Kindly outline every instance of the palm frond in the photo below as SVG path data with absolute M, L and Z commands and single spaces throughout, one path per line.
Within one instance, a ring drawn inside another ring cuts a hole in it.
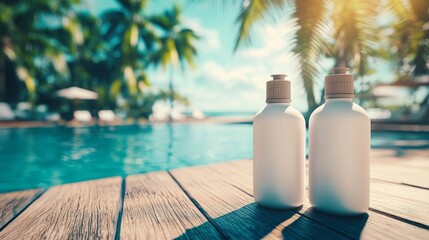
M 139 12 L 147 6 L 148 2 L 148 0 L 117 0 L 118 3 L 124 8 L 128 11 L 133 14 L 135 14 Z
M 335 32 L 334 33 L 335 43 L 333 51 L 336 66 L 349 66 L 354 70 L 352 71 L 360 76 L 362 76 L 369 71 L 369 59 L 370 53 L 374 51 L 375 47 L 377 32 L 378 30 L 376 22 L 377 8 L 380 3 L 376 0 L 372 1 L 360 0 L 353 0 L 347 1 L 337 0 L 334 2 L 333 19 Z
M 168 18 L 164 15 L 155 15 L 150 17 L 149 16 L 149 21 L 162 29 L 162 30 L 167 31 L 170 29 L 172 24 L 171 23 Z
M 121 11 L 114 10 L 103 13 L 101 17 L 103 25 L 102 26 L 102 33 L 105 39 L 109 40 L 116 35 L 125 30 L 124 23 L 126 23 L 127 22 L 125 13 Z
M 186 63 L 193 68 L 195 67 L 194 58 L 196 56 L 197 52 L 194 46 L 194 40 L 200 39 L 198 35 L 191 29 L 182 26 L 180 19 L 181 8 L 177 5 L 174 5 L 172 9 L 165 10 L 163 14 L 150 17 L 150 22 L 159 28 L 163 33 L 162 37 L 159 38 L 160 48 L 150 55 L 150 60 L 155 66 L 160 65 L 164 69 L 169 65 L 175 66 L 179 64 L 183 70 Z
M 400 79 L 404 78 L 408 79 L 413 76 L 429 74 L 428 63 L 429 65 L 429 29 L 425 26 L 429 20 L 429 1 L 425 0 L 389 0 L 383 5 L 385 12 L 392 13 L 394 18 L 392 26 L 393 32 L 392 36 L 388 38 L 389 42 L 391 57 L 397 59 L 398 69 L 398 78 Z
M 238 17 L 237 21 L 239 24 L 239 28 L 234 49 L 235 52 L 240 45 L 245 43 L 249 43 L 250 39 L 251 29 L 254 25 L 258 21 L 266 19 L 271 16 L 273 20 L 275 14 L 274 10 L 281 10 L 285 5 L 287 1 L 285 0 L 244 0 L 242 4 L 243 8 Z
M 139 22 L 138 24 L 140 31 L 140 37 L 144 43 L 145 46 L 148 51 L 152 51 L 154 47 L 155 41 L 156 43 L 158 37 L 149 21 L 141 21 L 143 22 Z
M 329 32 L 327 25 L 328 20 L 327 9 L 328 7 L 326 1 L 322 0 L 295 0 L 296 9 L 294 15 L 297 19 L 297 25 L 300 27 L 296 34 L 295 42 L 296 44 L 293 51 L 297 56 L 300 63 L 300 70 L 304 88 L 307 96 L 308 112 L 312 111 L 317 105 L 314 93 L 314 81 L 318 75 L 320 68 L 319 59 L 320 53 L 324 53 L 329 52 L 326 41 L 326 36 Z
M 398 22 L 403 23 L 410 21 L 413 17 L 411 6 L 409 1 L 397 0 L 389 0 L 385 3 L 383 7 L 383 11 L 389 11 L 393 13 Z

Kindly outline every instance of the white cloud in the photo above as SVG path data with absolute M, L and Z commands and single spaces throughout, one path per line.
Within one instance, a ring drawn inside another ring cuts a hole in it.
M 193 72 L 189 71 L 184 75 L 176 72 L 176 88 L 183 94 L 189 98 L 193 108 L 206 110 L 255 111 L 265 105 L 266 81 L 270 80 L 270 75 L 277 73 L 288 73 L 288 78 L 292 83 L 292 95 L 293 105 L 302 111 L 306 110 L 306 97 L 298 72 L 299 67 L 295 55 L 286 49 L 288 38 L 293 37 L 293 28 L 277 25 L 268 25 L 263 28 L 258 28 L 257 35 L 260 39 L 258 46 L 241 49 L 233 56 L 224 53 L 221 58 L 216 58 L 216 49 L 221 49 L 219 37 L 217 31 L 202 27 L 198 20 L 187 18 L 185 23 L 209 41 L 197 46 L 198 51 L 203 53 L 199 59 L 197 71 Z M 167 86 L 161 78 L 166 78 L 167 73 L 162 76 L 158 75 L 160 86 Z
M 274 25 L 268 25 L 263 28 L 256 28 L 255 35 L 259 37 L 257 48 L 250 46 L 244 49 L 240 49 L 230 60 L 221 62 L 213 60 L 207 60 L 200 65 L 195 77 L 196 86 L 198 94 L 192 97 L 199 108 L 204 109 L 256 110 L 265 104 L 265 89 L 266 81 L 270 80 L 270 75 L 277 73 L 284 73 L 288 74 L 288 79 L 292 81 L 292 94 L 294 105 L 301 110 L 305 110 L 305 93 L 302 87 L 302 83 L 299 79 L 298 69 L 296 58 L 287 48 L 288 38 L 291 38 L 296 30 L 291 22 L 287 22 L 282 25 L 278 24 Z
M 256 25 L 256 33 L 252 35 L 254 35 L 256 41 L 260 42 L 259 47 L 249 47 L 241 50 L 238 52 L 238 56 L 255 58 L 269 57 L 281 53 L 285 53 L 290 46 L 288 46 L 288 42 L 290 42 L 291 38 L 294 34 L 298 28 L 296 25 L 294 20 L 290 20 L 288 21 L 279 21 L 273 25 Z
M 199 20 L 192 18 L 187 17 L 183 19 L 184 21 L 184 25 L 188 27 L 194 31 L 197 35 L 201 37 L 201 38 L 197 43 L 197 47 L 198 51 L 204 51 L 206 52 L 218 50 L 220 47 L 220 42 L 219 35 L 218 31 L 202 26 Z
M 206 61 L 199 71 L 199 76 L 203 78 L 207 81 L 214 83 L 217 85 L 221 84 L 227 88 L 233 88 L 237 86 L 241 87 L 246 86 L 253 87 L 255 83 L 256 78 L 255 73 L 256 75 L 256 69 L 251 66 L 245 66 L 247 65 L 237 67 L 233 67 L 229 68 L 218 63 L 214 61 Z
M 255 60 L 249 63 L 242 63 L 235 66 L 228 66 L 212 61 L 205 62 L 199 69 L 194 78 L 194 91 L 191 91 L 192 99 L 192 103 L 199 108 L 206 110 L 255 110 L 265 105 L 265 92 L 266 81 L 270 80 L 270 74 L 285 71 L 274 71 L 271 69 L 280 69 L 285 67 L 283 61 L 279 64 L 276 58 L 263 59 L 262 63 Z M 289 80 L 292 80 L 292 95 L 295 106 L 301 110 L 305 110 L 305 94 L 300 81 L 295 81 L 296 77 L 288 77 Z M 285 54 L 286 58 L 289 56 Z

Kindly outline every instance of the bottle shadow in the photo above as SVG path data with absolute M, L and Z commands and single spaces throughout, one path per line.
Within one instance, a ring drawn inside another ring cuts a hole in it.
M 212 238 L 241 239 L 260 239 L 266 237 L 280 237 L 290 239 L 359 239 L 368 218 L 368 214 L 361 215 L 356 217 L 341 217 L 329 215 L 315 210 L 311 208 L 305 211 L 302 216 L 297 213 L 301 208 L 290 210 L 274 210 L 260 207 L 255 203 L 251 203 L 229 213 L 213 219 L 199 226 L 189 229 L 183 234 L 175 239 L 194 239 L 199 238 L 203 239 Z M 213 225 L 221 235 L 213 235 Z
M 328 214 L 323 212 L 319 211 L 312 207 L 309 208 L 302 214 L 312 219 L 317 222 L 334 230 L 340 232 L 350 238 L 355 239 L 360 239 L 363 229 L 364 229 L 369 217 L 368 213 L 366 213 L 354 216 L 340 216 Z

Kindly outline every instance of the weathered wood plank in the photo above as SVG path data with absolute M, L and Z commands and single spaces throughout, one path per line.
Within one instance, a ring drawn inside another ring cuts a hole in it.
M 188 239 L 219 239 L 221 236 L 191 201 L 173 179 L 167 172 L 155 172 L 142 175 L 137 175 L 126 177 L 126 190 L 123 209 L 120 238 L 123 239 L 173 239 L 183 235 Z
M 370 205 L 371 208 L 409 220 L 413 222 L 417 222 L 429 226 L 429 191 L 422 189 L 394 183 L 387 182 L 375 179 L 371 179 L 371 183 L 370 194 L 371 192 Z M 251 160 L 247 160 L 248 163 L 242 163 L 244 161 L 235 161 L 228 163 L 236 167 L 231 167 L 232 174 L 237 174 L 237 168 L 240 169 L 240 173 L 244 173 L 240 180 L 240 186 L 244 187 L 247 192 L 252 192 L 252 187 L 249 181 L 252 182 L 252 176 L 248 176 L 252 174 L 252 167 Z M 227 169 L 222 169 L 222 171 L 228 171 L 228 167 Z M 306 180 L 306 186 L 308 186 L 308 182 Z M 239 181 L 236 178 L 235 181 Z
M 386 181 L 419 187 L 429 189 L 429 151 L 425 150 L 395 150 L 378 149 L 374 150 L 371 150 L 371 170 L 370 174 L 372 179 L 376 179 Z
M 36 198 L 43 192 L 43 189 L 34 189 L 30 190 L 13 192 L 2 194 L 0 194 L 0 231 L 2 228 L 6 224 L 12 219 L 26 207 Z
M 418 238 L 429 238 L 429 231 L 422 228 L 392 218 L 381 214 L 369 211 L 368 214 L 353 218 L 347 217 L 339 217 L 321 213 L 312 209 L 307 199 L 304 204 L 303 208 L 299 210 L 301 214 L 325 225 L 342 232 L 350 237 L 355 238 L 382 239 L 397 239 Z M 236 161 L 220 165 L 215 165 L 207 166 L 211 171 L 226 175 L 223 180 L 229 182 L 235 186 L 251 194 L 253 193 L 252 178 L 252 162 L 249 160 Z M 392 206 L 392 200 L 385 196 L 383 198 L 383 204 Z M 373 200 L 379 198 L 371 196 L 371 207 L 373 204 Z M 412 215 L 407 215 L 408 218 L 413 219 Z M 395 211 L 400 213 L 405 214 L 405 212 L 399 211 Z M 402 206 L 404 209 L 408 206 Z
M 371 178 L 417 186 L 429 189 L 429 151 L 425 150 L 371 150 Z
M 416 188 L 403 185 L 397 184 L 374 180 L 371 180 L 371 190 L 370 207 L 377 210 L 419 223 L 429 226 L 429 191 L 424 189 Z
M 410 185 L 424 188 L 429 189 L 429 177 L 428 171 L 420 169 L 421 170 L 403 167 L 391 166 L 387 166 L 384 164 L 373 164 L 370 173 L 372 178 L 381 180 L 388 181 Z
M 113 239 L 115 235 L 118 211 L 121 199 L 121 185 L 122 179 L 119 177 L 111 178 L 57 186 L 53 187 L 46 192 L 32 204 L 0 233 L 0 239 L 103 239 Z
M 202 166 L 175 170 L 170 171 L 172 175 L 189 195 L 209 218 L 216 228 L 222 232 L 223 236 L 229 239 L 248 239 L 275 238 L 284 237 L 290 239 L 317 239 L 322 236 L 328 239 L 343 239 L 347 237 L 325 227 L 318 223 L 289 210 L 277 211 L 267 209 L 256 206 L 251 196 L 240 189 L 230 184 L 228 180 L 235 177 L 224 173 L 220 174 L 207 167 Z M 196 231 L 203 226 L 199 226 L 189 231 Z M 185 234 L 178 238 L 186 237 Z

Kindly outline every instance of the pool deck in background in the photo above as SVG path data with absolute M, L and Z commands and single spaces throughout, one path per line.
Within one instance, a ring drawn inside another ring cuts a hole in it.
M 93 121 L 90 123 L 85 124 L 74 121 L 69 122 L 63 121 L 58 123 L 43 121 L 8 121 L 4 122 L 0 121 L 0 129 L 5 128 L 17 128 L 40 127 L 53 127 L 57 126 L 72 127 L 111 126 L 122 126 L 139 124 L 168 123 L 168 121 L 150 121 L 142 120 L 136 123 L 132 121 L 115 121 L 111 123 L 106 123 Z M 387 122 L 383 121 L 372 121 L 371 125 L 372 131 L 391 131 L 414 132 L 429 132 L 429 124 L 406 124 L 398 122 L 392 123 Z M 204 123 L 227 124 L 251 124 L 253 121 L 253 117 L 209 117 L 202 119 L 198 120 L 190 118 L 186 118 L 182 120 L 176 120 L 172 122 L 176 124 L 187 123 Z
M 371 155 L 371 199 L 369 213 L 356 217 L 339 217 L 326 214 L 313 210 L 307 200 L 302 208 L 278 211 L 259 208 L 253 201 L 252 192 L 252 160 L 243 160 L 129 176 L 125 178 L 117 177 L 55 186 L 46 190 L 40 189 L 0 194 L 0 239 L 123 239 L 250 239 L 258 239 L 264 237 L 298 239 L 429 239 L 429 150 L 372 150 Z

